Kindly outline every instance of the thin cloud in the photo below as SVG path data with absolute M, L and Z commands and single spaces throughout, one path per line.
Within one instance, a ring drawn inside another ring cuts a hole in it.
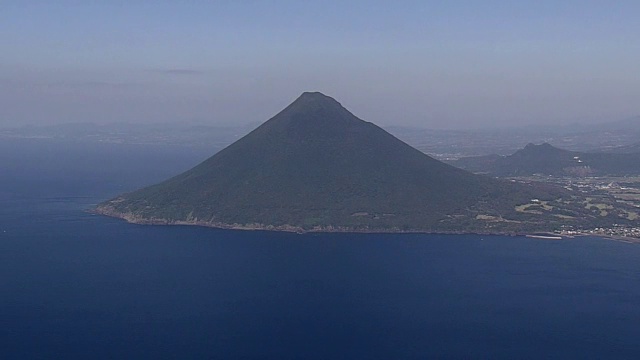
M 118 89 L 136 87 L 143 85 L 139 83 L 129 82 L 88 81 L 36 81 L 20 80 L 0 78 L 0 87 L 22 88 L 47 89 L 45 88 L 60 89 L 110 89 L 114 88 Z
M 183 75 L 187 76 L 194 75 L 204 74 L 204 71 L 197 70 L 191 69 L 187 69 L 175 68 L 173 69 L 168 69 L 160 70 L 159 72 L 170 75 Z
M 80 82 L 64 83 L 53 84 L 53 85 L 69 87 L 82 88 L 125 88 L 137 86 L 141 84 L 130 82 L 117 82 L 95 81 L 88 81 L 84 82 Z

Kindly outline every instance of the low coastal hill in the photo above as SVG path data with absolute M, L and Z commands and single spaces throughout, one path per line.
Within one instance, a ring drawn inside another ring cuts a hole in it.
M 547 143 L 537 145 L 529 144 L 524 148 L 508 156 L 489 155 L 485 156 L 468 157 L 448 162 L 453 165 L 473 172 L 505 177 L 516 176 L 525 176 L 537 174 L 560 176 L 597 176 L 614 175 L 619 176 L 640 174 L 640 152 L 629 151 L 632 147 L 618 153 L 610 152 L 579 152 L 560 149 Z

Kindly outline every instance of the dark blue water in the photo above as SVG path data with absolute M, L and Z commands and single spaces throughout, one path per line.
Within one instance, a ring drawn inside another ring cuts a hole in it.
M 40 144 L 5 144 L 0 169 L 8 169 L 9 160 L 18 165 L 0 174 L 0 359 L 177 358 L 360 359 L 433 358 L 638 358 L 640 351 L 640 246 L 594 238 L 558 241 L 503 237 L 412 235 L 296 234 L 228 231 L 190 227 L 139 226 L 88 214 L 82 210 L 106 197 L 170 175 L 200 160 L 199 155 L 184 149 L 137 149 L 135 156 L 111 147 L 94 149 L 83 162 L 73 157 L 87 145 L 49 145 L 50 156 L 38 159 Z M 121 161 L 108 162 L 113 156 L 121 156 Z M 46 165 L 58 161 L 61 167 Z

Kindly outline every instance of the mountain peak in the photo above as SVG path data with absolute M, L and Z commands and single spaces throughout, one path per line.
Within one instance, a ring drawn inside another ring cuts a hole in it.
M 300 98 L 326 98 L 334 100 L 332 98 L 320 92 L 316 91 L 312 91 L 310 92 L 303 92 L 300 96 Z
M 531 153 L 531 154 L 546 153 L 566 153 L 569 151 L 562 149 L 558 148 L 546 142 L 538 145 L 531 143 L 527 144 L 524 149 L 518 151 L 520 152 Z
M 99 206 L 98 212 L 139 222 L 189 224 L 250 229 L 372 231 L 446 231 L 458 229 L 464 223 L 466 231 L 487 228 L 481 215 L 512 211 L 516 205 L 531 198 L 552 198 L 544 194 L 521 186 L 475 175 L 440 162 L 399 140 L 374 124 L 360 120 L 332 98 L 318 92 L 305 92 L 286 108 L 253 131 L 188 171 L 164 182 L 122 196 Z
M 285 131 L 288 135 L 309 136 L 321 138 L 323 134 L 331 134 L 337 132 L 343 132 L 345 127 L 356 126 L 364 122 L 351 113 L 332 97 L 323 94 L 319 92 L 304 92 L 293 102 L 283 110 L 269 120 L 263 125 L 273 131 Z
M 547 148 L 553 148 L 553 146 L 547 142 L 545 142 L 537 145 L 533 143 L 529 143 L 525 146 L 525 150 L 527 148 L 531 149 L 534 148 L 544 149 Z
M 333 98 L 324 94 L 320 92 L 304 92 L 288 107 L 302 107 L 309 111 L 313 107 L 325 107 L 330 108 L 332 107 L 343 108 L 341 104 Z

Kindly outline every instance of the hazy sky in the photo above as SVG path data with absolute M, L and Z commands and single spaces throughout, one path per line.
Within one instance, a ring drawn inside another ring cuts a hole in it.
M 212 124 L 244 124 L 268 119 L 304 91 L 321 91 L 337 99 L 359 117 L 383 125 L 397 124 L 430 127 L 473 127 L 519 124 L 610 121 L 640 115 L 640 1 L 628 1 L 488 1 L 208 1 L 112 0 L 98 1 L 51 1 L 8 0 L 0 2 L 0 126 L 73 122 L 177 122 L 194 121 Z

